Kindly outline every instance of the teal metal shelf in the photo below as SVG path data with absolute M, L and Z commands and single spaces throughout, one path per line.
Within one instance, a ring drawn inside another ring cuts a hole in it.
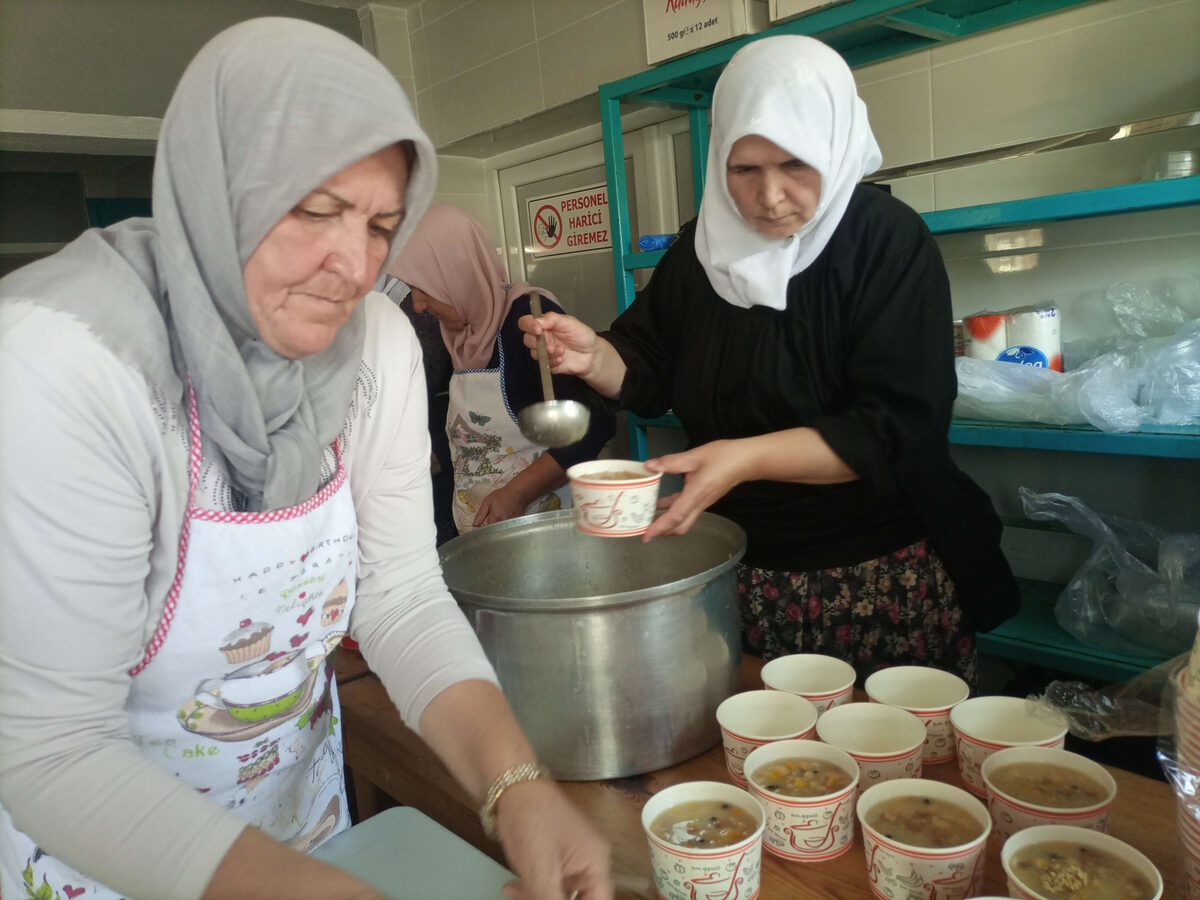
M 949 435 L 951 444 L 1160 457 L 1200 459 L 1200 427 L 1194 426 L 1172 428 L 1161 426 L 1152 431 L 1106 432 L 1086 426 L 1058 426 L 963 419 L 956 419 L 951 424 Z
M 1112 683 L 1124 682 L 1170 658 L 1149 651 L 1135 655 L 1091 647 L 1078 641 L 1059 626 L 1052 612 L 1063 585 L 1018 578 L 1022 599 L 1020 613 L 992 631 L 977 634 L 977 646 L 980 653 L 991 655 Z
M 1200 203 L 1200 174 L 1187 177 L 1121 185 L 924 213 L 922 217 L 934 234 L 1018 226 L 1035 223 L 1163 209 Z

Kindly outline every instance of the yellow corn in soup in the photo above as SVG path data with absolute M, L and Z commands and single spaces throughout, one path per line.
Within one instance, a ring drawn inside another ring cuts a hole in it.
M 892 840 L 911 846 L 927 848 L 942 848 L 961 845 L 978 837 L 984 832 L 984 826 L 967 810 L 953 803 L 931 797 L 915 796 L 904 796 L 881 802 L 866 815 L 867 824 L 877 832 Z
M 771 792 L 794 797 L 808 797 L 823 796 L 845 788 L 852 782 L 852 775 L 838 766 L 825 760 L 794 757 L 777 760 L 759 767 L 750 777 L 756 784 Z
M 1035 762 L 1012 764 L 1000 767 L 990 774 L 989 778 L 995 789 L 1012 798 L 1043 807 L 1074 809 L 1091 806 L 1103 802 L 1108 792 L 1098 781 L 1066 766 Z
M 1150 900 L 1154 895 L 1153 887 L 1148 879 L 1127 862 L 1112 854 L 1099 849 L 1066 842 L 1046 842 L 1025 847 L 1015 853 L 1011 861 L 1011 868 L 1018 880 L 1028 889 L 1051 900 Z
M 678 846 L 693 848 L 712 848 L 728 846 L 738 843 L 752 836 L 758 827 L 755 818 L 747 811 L 733 804 L 717 801 L 701 800 L 682 803 L 664 811 L 653 820 L 650 827 L 651 832 L 658 837 Z

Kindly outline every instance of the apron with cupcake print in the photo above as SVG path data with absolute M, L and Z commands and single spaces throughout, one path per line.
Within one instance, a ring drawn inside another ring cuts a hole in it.
M 461 534 L 473 529 L 476 516 L 483 501 L 489 494 L 506 484 L 540 457 L 547 448 L 532 442 L 522 434 L 504 388 L 504 347 L 498 336 L 495 343 L 499 350 L 499 364 L 496 368 L 456 370 L 452 375 L 449 387 L 449 412 L 446 429 L 450 449 L 454 480 L 452 511 L 456 527 Z M 524 515 L 560 509 L 571 506 L 569 489 L 565 486 L 536 500 L 526 508 Z
M 201 467 L 201 443 L 193 396 L 189 405 L 189 507 L 181 533 L 177 571 L 158 626 L 133 676 L 127 706 L 133 739 L 145 756 L 270 835 L 304 853 L 350 825 L 343 779 L 338 704 L 329 656 L 345 635 L 354 594 L 357 547 L 356 517 L 337 442 L 337 475 L 314 496 L 298 506 L 262 513 L 242 513 L 195 508 L 194 500 Z M 24 860 L 17 885 L 3 883 L 3 897 L 117 898 L 121 896 L 43 852 L 31 839 L 11 828 L 0 831 L 6 858 Z

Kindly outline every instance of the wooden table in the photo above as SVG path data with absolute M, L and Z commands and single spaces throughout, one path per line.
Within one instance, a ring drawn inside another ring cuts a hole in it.
M 398 803 L 415 807 L 503 864 L 501 848 L 483 834 L 474 804 L 423 742 L 403 725 L 378 679 L 347 670 L 354 677 L 339 683 L 346 758 L 362 819 L 372 815 L 376 788 Z M 698 757 L 667 769 L 635 777 L 591 782 L 562 782 L 568 796 L 593 819 L 612 844 L 614 873 L 620 900 L 647 900 L 654 897 L 647 843 L 640 824 L 640 809 L 651 795 L 670 785 L 695 780 L 729 781 L 720 743 Z M 1185 897 L 1181 847 L 1176 830 L 1173 794 L 1168 784 L 1108 766 L 1119 786 L 1110 821 L 1110 833 L 1138 848 L 1157 864 L 1165 881 L 1164 899 Z M 820 863 L 787 862 L 763 849 L 761 900 L 846 900 L 869 897 L 861 835 L 856 834 L 853 848 L 836 859 Z M 1002 896 L 1007 894 L 997 846 L 988 844 L 985 892 Z M 761 659 L 748 656 L 743 659 L 743 688 L 761 688 Z M 962 786 L 955 763 L 926 767 L 925 777 Z

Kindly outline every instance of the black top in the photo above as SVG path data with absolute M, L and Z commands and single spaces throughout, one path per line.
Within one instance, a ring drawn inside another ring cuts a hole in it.
M 504 353 L 503 388 L 513 420 L 526 405 L 544 400 L 538 363 L 523 342 L 523 334 L 517 324 L 520 317 L 531 314 L 529 295 L 524 295 L 513 302 L 498 334 L 498 340 L 487 368 L 500 367 L 501 345 Z M 573 464 L 595 458 L 615 433 L 614 417 L 607 404 L 583 382 L 571 375 L 552 375 L 555 400 L 576 400 L 588 406 L 591 414 L 587 433 L 577 443 L 559 448 L 551 448 L 547 451 L 564 470 Z M 545 296 L 540 296 L 543 312 L 563 312 L 561 306 Z
M 804 425 L 814 427 L 860 479 L 832 486 L 759 481 L 739 484 L 710 509 L 741 524 L 748 534 L 747 565 L 783 571 L 809 571 L 863 562 L 927 536 L 947 567 L 977 625 L 993 627 L 1017 609 L 1016 585 L 999 548 L 1000 523 L 986 494 L 952 463 L 946 434 L 956 390 L 949 283 L 938 248 L 919 214 L 880 189 L 860 184 L 828 245 L 808 268 L 788 281 L 786 309 L 739 308 L 723 300 L 713 289 L 694 251 L 695 223 L 686 224 L 642 292 L 605 335 L 629 367 L 618 403 L 648 418 L 673 409 L 693 447 L 716 439 L 752 436 Z

